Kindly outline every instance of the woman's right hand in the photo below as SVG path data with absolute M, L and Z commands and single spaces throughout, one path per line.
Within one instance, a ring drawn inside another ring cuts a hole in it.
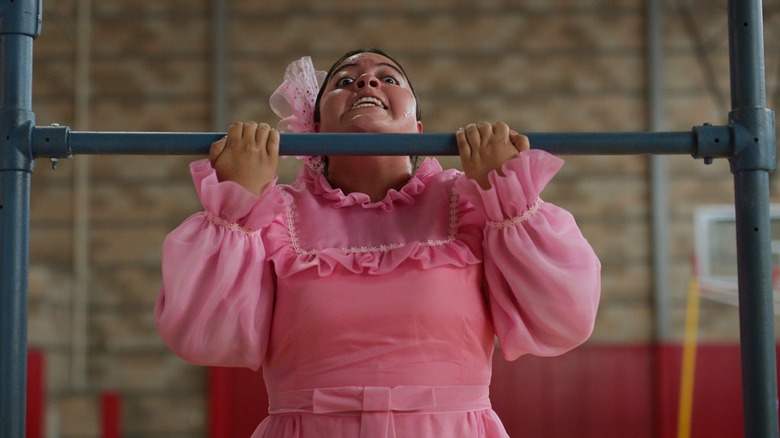
M 211 144 L 209 155 L 212 166 L 215 170 L 219 181 L 234 181 L 256 195 L 260 194 L 267 185 L 276 177 L 279 160 L 279 150 L 280 136 L 277 130 L 264 123 L 258 124 L 254 122 L 234 122 L 228 129 L 227 136 Z

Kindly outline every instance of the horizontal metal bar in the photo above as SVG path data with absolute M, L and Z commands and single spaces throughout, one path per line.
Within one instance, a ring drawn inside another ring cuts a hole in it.
M 454 133 L 415 134 L 344 134 L 340 133 L 292 134 L 285 133 L 281 135 L 280 155 L 459 155 Z M 662 154 L 683 154 L 694 155 L 697 148 L 697 135 L 692 131 L 680 132 L 604 132 L 582 133 L 527 133 L 533 148 L 545 150 L 554 154 L 571 155 L 596 154 L 611 155 Z M 225 133 L 102 132 L 84 132 L 74 131 L 68 133 L 67 150 L 53 152 L 50 145 L 33 146 L 36 157 L 53 156 L 62 157 L 81 154 L 104 154 L 207 155 L 211 143 L 223 137 Z

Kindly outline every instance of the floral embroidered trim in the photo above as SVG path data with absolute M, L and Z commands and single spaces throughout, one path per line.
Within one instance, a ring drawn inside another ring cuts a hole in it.
M 407 244 L 403 243 L 383 245 L 376 247 L 365 247 L 367 246 L 358 247 L 342 248 L 343 251 L 347 253 L 357 253 L 380 252 L 386 252 L 395 249 L 403 248 Z
M 258 230 L 254 230 L 240 226 L 237 223 L 231 222 L 226 219 L 217 216 L 206 210 L 203 214 L 206 219 L 213 224 L 219 226 L 226 228 L 231 231 L 240 233 L 249 236 L 258 235 L 261 232 Z
M 309 255 L 316 254 L 320 252 L 319 250 L 312 250 L 310 251 L 302 249 L 299 243 L 298 238 L 293 219 L 293 215 L 292 208 L 289 206 L 285 208 L 285 218 L 289 236 L 290 236 L 291 244 L 295 253 L 301 255 Z
M 449 214 L 448 235 L 447 239 L 439 240 L 429 240 L 419 242 L 423 246 L 440 246 L 456 241 L 458 220 L 457 209 L 458 194 L 452 191 L 449 207 Z M 301 255 L 315 255 L 322 251 L 321 249 L 307 250 L 303 249 L 300 244 L 294 222 L 292 207 L 285 207 L 285 218 L 291 245 L 295 253 Z M 340 249 L 346 253 L 353 254 L 375 252 L 386 252 L 405 247 L 408 243 L 392 243 L 378 246 L 344 247 Z
M 444 240 L 428 240 L 420 243 L 425 246 L 441 246 L 455 241 L 457 233 L 458 218 L 457 213 L 457 207 L 458 195 L 454 190 L 451 194 L 449 209 L 448 237 Z
M 537 198 L 534 204 L 526 211 L 522 215 L 513 217 L 509 219 L 501 221 L 487 221 L 487 226 L 492 229 L 501 229 L 511 227 L 527 220 L 538 212 L 543 202 L 541 198 Z

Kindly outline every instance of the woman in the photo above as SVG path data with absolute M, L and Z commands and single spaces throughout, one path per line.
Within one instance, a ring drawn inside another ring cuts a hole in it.
M 529 149 L 528 139 L 500 123 L 471 124 L 455 132 L 464 172 L 443 169 L 429 157 L 416 170 L 407 156 L 337 156 L 309 158 L 293 185 L 275 185 L 280 132 L 265 124 L 233 123 L 226 138 L 212 144 L 209 159 L 192 163 L 191 170 L 205 212 L 193 215 L 167 237 L 163 249 L 163 284 L 154 313 L 161 335 L 176 353 L 195 364 L 262 368 L 269 395 L 271 415 L 259 425 L 253 437 L 507 437 L 506 432 L 490 406 L 488 393 L 495 336 L 509 361 L 525 354 L 558 355 L 586 341 L 593 328 L 600 290 L 600 263 L 568 212 L 539 199 L 539 194 L 563 163 L 545 152 Z M 311 108 L 293 112 L 316 132 L 423 132 L 417 100 L 403 68 L 385 52 L 359 49 L 340 58 L 328 73 Z

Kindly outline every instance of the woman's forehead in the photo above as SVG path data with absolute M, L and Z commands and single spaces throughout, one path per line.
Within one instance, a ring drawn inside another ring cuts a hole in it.
M 394 61 L 383 55 L 371 52 L 363 52 L 351 56 L 345 59 L 333 69 L 334 73 L 341 70 L 353 67 L 380 65 L 385 65 L 401 72 L 400 68 Z

